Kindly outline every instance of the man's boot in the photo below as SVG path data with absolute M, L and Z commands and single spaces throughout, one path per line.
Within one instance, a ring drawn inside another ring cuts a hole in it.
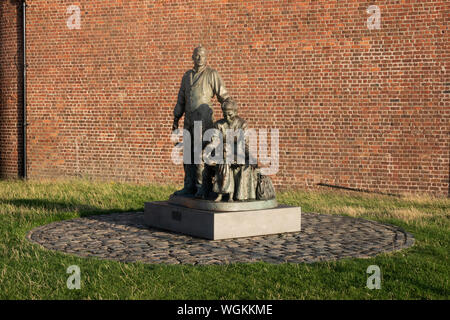
M 195 177 L 195 165 L 187 164 L 184 165 L 185 172 L 184 185 L 183 189 L 174 192 L 175 197 L 176 196 L 193 196 L 196 192 L 196 188 L 194 182 L 193 184 Z

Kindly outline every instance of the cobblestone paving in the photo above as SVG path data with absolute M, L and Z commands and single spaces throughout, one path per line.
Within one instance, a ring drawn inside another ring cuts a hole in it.
M 52 223 L 34 229 L 27 235 L 28 239 L 49 249 L 85 257 L 95 257 L 126 262 L 139 262 L 155 264 L 221 264 L 240 262 L 245 263 L 262 261 L 270 263 L 295 263 L 323 261 L 354 257 L 362 258 L 375 256 L 380 253 L 398 250 L 412 246 L 414 242 L 413 236 L 397 227 L 367 220 L 340 216 L 310 213 L 302 213 L 302 232 L 224 240 L 206 240 L 146 227 L 143 223 L 143 212 L 138 213 L 123 213 L 94 216 Z

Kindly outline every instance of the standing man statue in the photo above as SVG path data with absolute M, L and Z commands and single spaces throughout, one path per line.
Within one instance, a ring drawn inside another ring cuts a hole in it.
M 212 106 L 212 99 L 215 95 L 221 105 L 229 96 L 223 81 L 217 71 L 207 66 L 207 60 L 206 49 L 200 45 L 194 49 L 192 57 L 194 64 L 194 68 L 186 72 L 183 77 L 178 95 L 177 103 L 174 109 L 174 118 L 172 130 L 178 129 L 178 123 L 180 118 L 184 115 L 184 129 L 189 131 L 191 138 L 191 163 L 184 164 L 184 188 L 174 193 L 176 195 L 181 195 L 188 196 L 192 195 L 201 196 L 204 191 L 202 187 L 202 182 L 204 171 L 204 163 L 194 164 L 194 139 L 202 139 L 202 149 L 207 145 L 203 141 L 203 133 L 207 130 L 213 127 L 214 122 Z M 194 137 L 194 121 L 201 121 L 202 128 L 201 137 Z

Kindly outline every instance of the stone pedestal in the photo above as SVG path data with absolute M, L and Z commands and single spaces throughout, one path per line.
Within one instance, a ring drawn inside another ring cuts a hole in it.
M 144 216 L 145 223 L 149 226 L 198 237 L 215 240 L 273 234 L 291 232 L 299 232 L 301 229 L 301 208 L 299 207 L 280 205 L 274 208 L 254 210 L 236 211 L 220 211 L 202 210 L 180 206 L 164 201 L 160 202 L 151 202 L 145 203 Z

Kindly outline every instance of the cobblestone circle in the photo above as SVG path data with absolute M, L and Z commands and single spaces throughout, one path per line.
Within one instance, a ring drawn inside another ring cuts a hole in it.
M 354 257 L 363 258 L 372 257 L 380 253 L 394 251 L 412 246 L 414 242 L 413 236 L 397 227 L 363 219 L 332 215 L 309 213 L 302 213 L 302 228 L 301 232 L 223 240 L 207 240 L 146 227 L 143 223 L 143 212 L 136 213 L 122 213 L 92 216 L 57 222 L 35 228 L 27 235 L 28 239 L 48 249 L 84 257 L 95 257 L 126 262 L 140 262 L 154 264 L 207 264 L 246 263 L 263 261 L 270 263 L 305 263 Z

